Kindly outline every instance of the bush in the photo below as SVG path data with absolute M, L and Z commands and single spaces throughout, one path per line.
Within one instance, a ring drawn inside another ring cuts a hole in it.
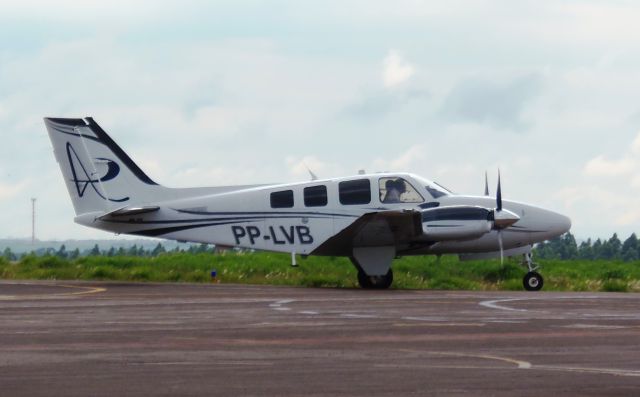
M 601 290 L 607 292 L 627 292 L 628 290 L 628 286 L 626 282 L 619 281 L 615 280 L 608 280 L 603 283 L 602 286 Z

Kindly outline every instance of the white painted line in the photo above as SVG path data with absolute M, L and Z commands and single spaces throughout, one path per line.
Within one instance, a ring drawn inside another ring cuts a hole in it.
M 544 365 L 535 365 L 534 369 L 539 369 L 555 371 L 577 372 L 584 373 L 589 373 L 606 374 L 618 376 L 636 377 L 640 377 L 640 370 L 611 369 L 605 368 L 595 368 L 573 367 L 558 366 Z
M 284 304 L 287 304 L 295 301 L 292 299 L 283 299 L 270 304 L 269 303 L 269 307 L 274 308 L 280 307 Z
M 436 317 L 420 317 L 408 316 L 404 316 L 406 317 L 401 317 L 402 320 L 419 321 L 437 322 L 441 322 L 448 321 L 448 320 Z
M 297 313 L 308 315 L 317 315 L 320 313 L 316 311 L 300 311 Z
M 516 324 L 522 324 L 527 323 L 527 321 L 509 320 L 485 320 L 486 322 L 493 323 L 499 323 Z
M 376 315 L 359 314 L 351 313 L 344 313 L 339 315 L 341 316 L 339 317 L 352 318 L 378 318 L 378 316 Z
M 611 325 L 588 324 L 569 324 L 571 325 L 559 326 L 562 328 L 588 329 L 623 329 L 630 328 L 629 326 Z
M 526 298 L 513 298 L 509 299 L 503 299 L 484 301 L 479 302 L 479 305 L 492 309 L 502 310 L 509 311 L 525 312 L 529 310 L 523 309 L 511 308 L 511 307 L 499 305 L 498 303 L 509 302 L 528 300 L 530 300 Z

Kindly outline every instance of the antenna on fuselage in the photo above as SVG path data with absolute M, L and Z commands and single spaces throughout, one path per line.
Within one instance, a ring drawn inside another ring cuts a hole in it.
M 311 169 L 305 164 L 305 166 L 310 175 L 311 181 L 314 181 L 318 179 L 317 175 L 313 173 Z

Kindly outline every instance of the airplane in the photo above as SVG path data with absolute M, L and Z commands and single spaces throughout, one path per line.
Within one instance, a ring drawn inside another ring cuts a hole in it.
M 45 117 L 44 121 L 76 214 L 74 221 L 82 225 L 116 233 L 212 244 L 218 246 L 291 253 L 293 266 L 297 255 L 345 256 L 349 258 L 357 270 L 359 286 L 366 289 L 387 289 L 393 282 L 392 261 L 400 256 L 457 254 L 461 260 L 483 259 L 522 255 L 527 272 L 523 279 L 524 289 L 531 291 L 539 291 L 545 283 L 531 254 L 533 244 L 562 235 L 571 228 L 569 217 L 532 205 L 503 199 L 499 173 L 496 197 L 490 197 L 485 173 L 485 196 L 455 194 L 435 182 L 410 173 L 365 173 L 341 178 L 317 179 L 312 173 L 312 180 L 298 183 L 247 185 L 189 188 L 168 188 L 155 183 L 111 138 L 92 118 L 57 118 Z

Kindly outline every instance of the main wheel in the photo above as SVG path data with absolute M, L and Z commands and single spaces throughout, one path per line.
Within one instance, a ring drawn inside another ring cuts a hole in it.
M 393 273 L 390 268 L 386 275 L 370 276 L 366 274 L 361 270 L 358 271 L 358 281 L 361 287 L 365 289 L 384 289 L 389 288 L 393 281 Z
M 528 291 L 537 291 L 541 290 L 544 284 L 543 277 L 539 273 L 535 272 L 529 272 L 524 276 L 523 283 L 524 288 Z

